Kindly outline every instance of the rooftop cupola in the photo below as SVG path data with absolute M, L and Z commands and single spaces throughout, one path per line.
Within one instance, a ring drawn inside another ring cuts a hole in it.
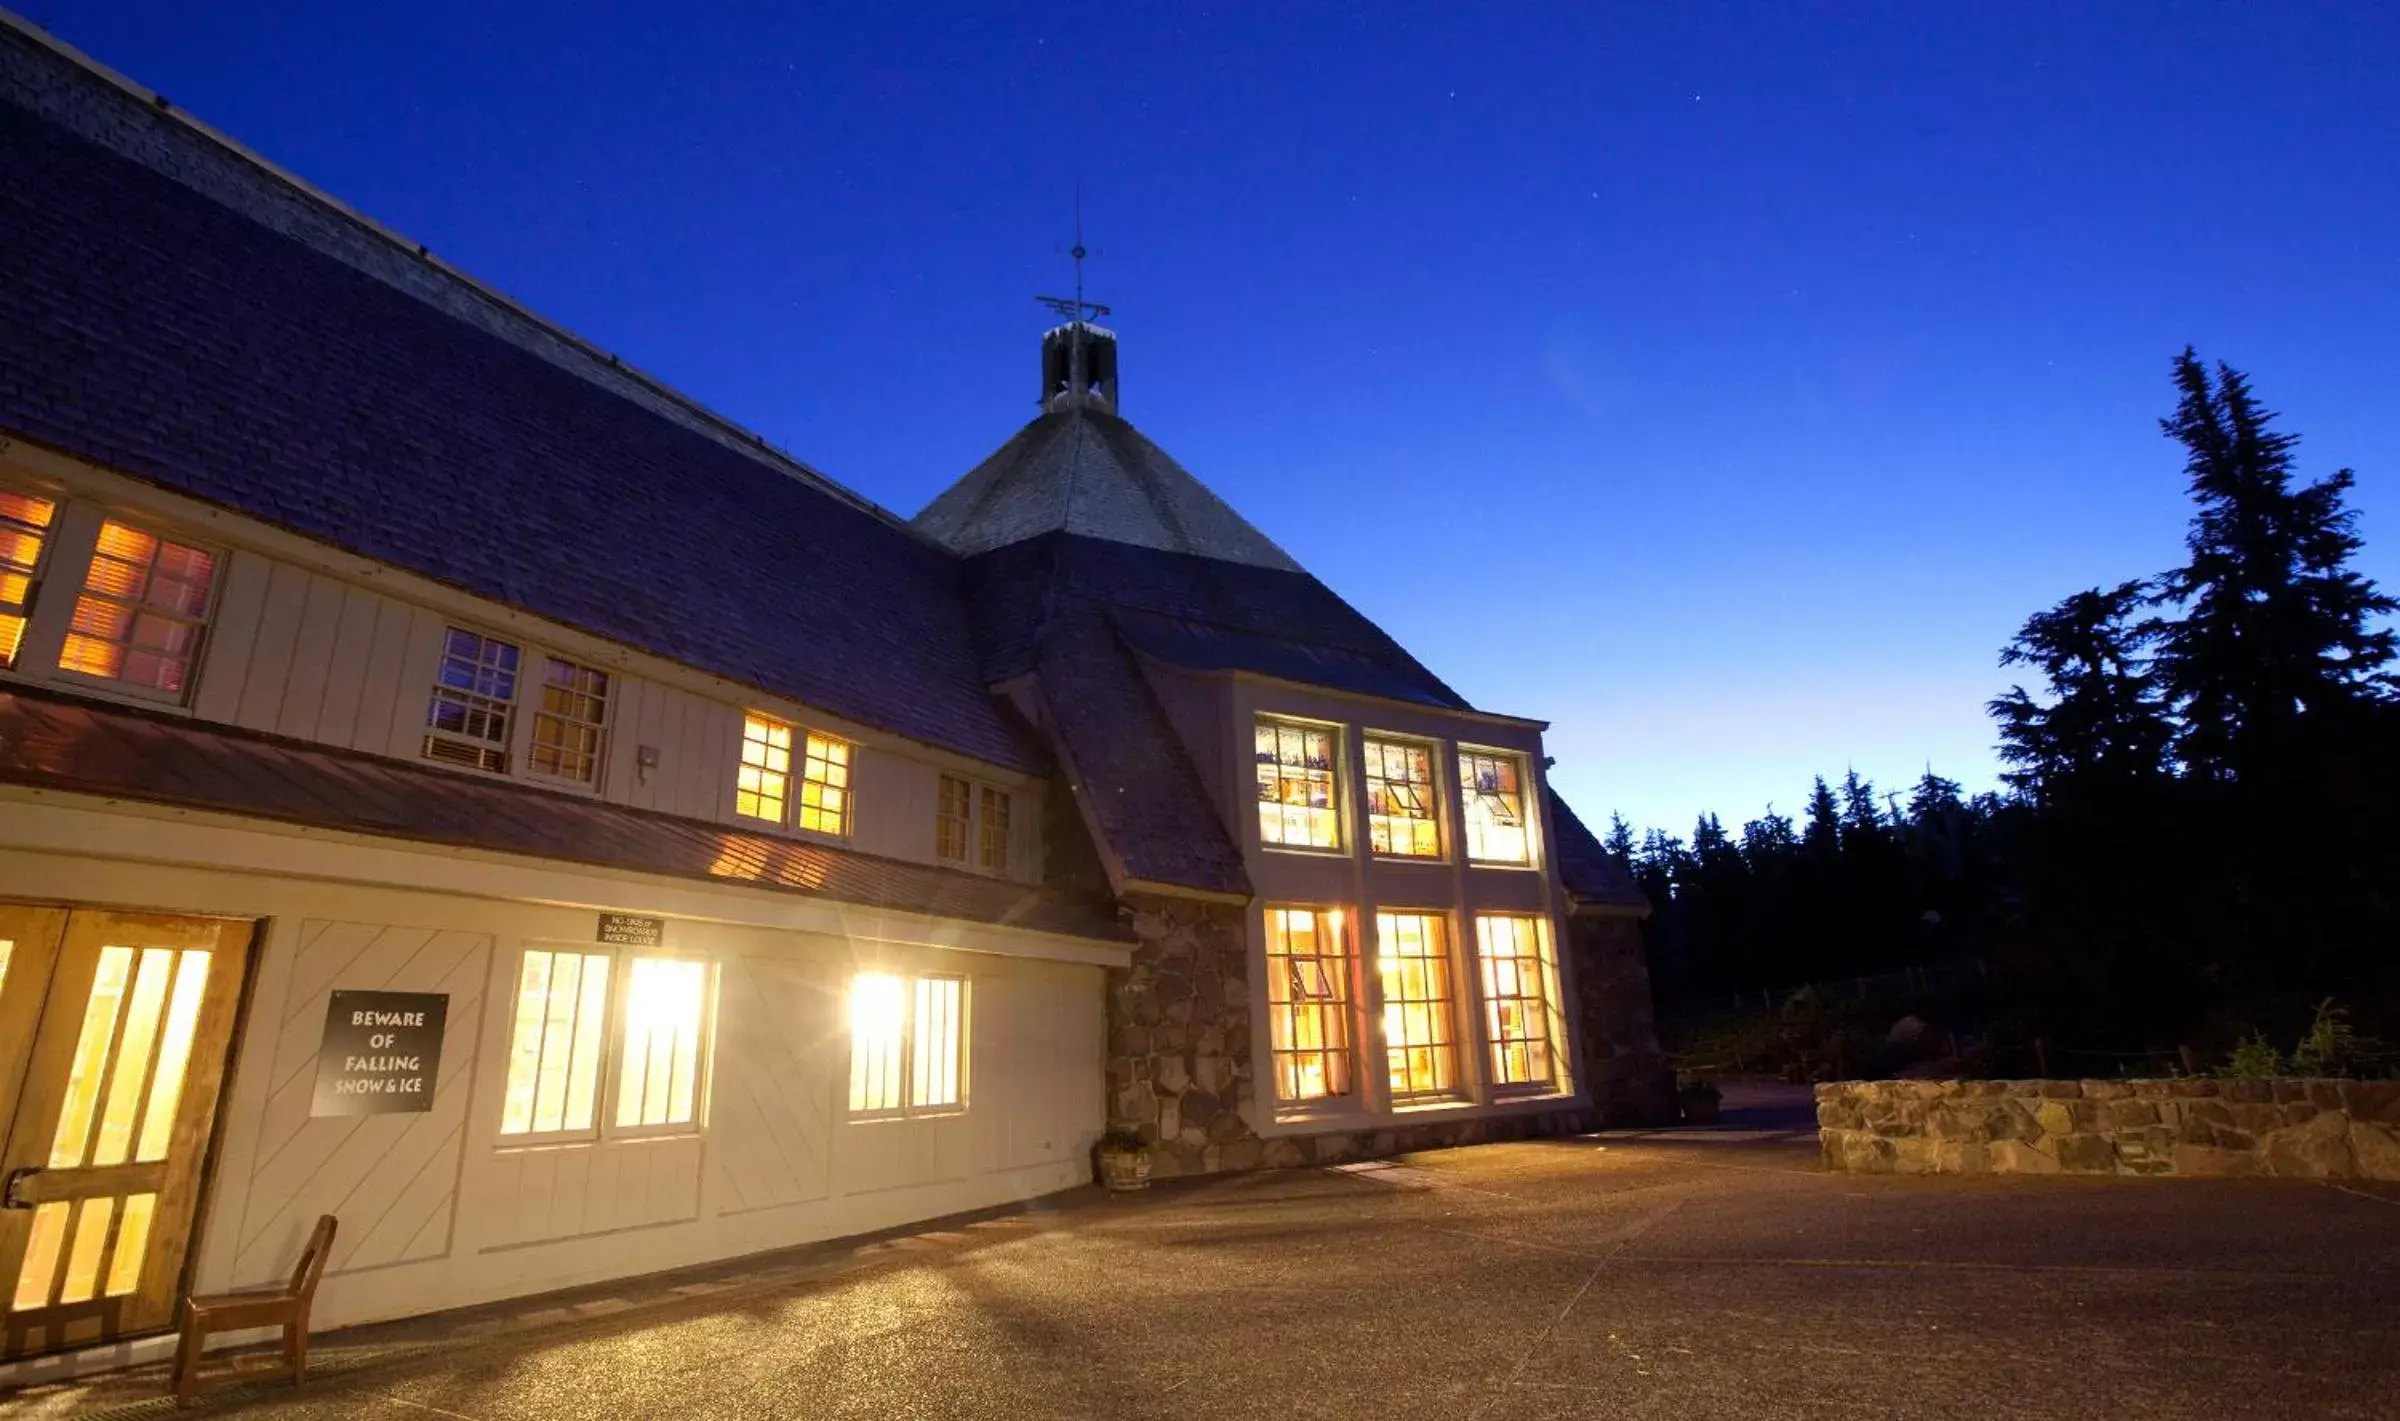
M 1044 333 L 1042 341 L 1042 390 L 1040 402 L 1045 412 L 1086 406 L 1114 412 L 1118 402 L 1117 338 L 1114 332 L 1076 316 Z M 1106 308 L 1077 303 L 1094 314 L 1106 314 Z

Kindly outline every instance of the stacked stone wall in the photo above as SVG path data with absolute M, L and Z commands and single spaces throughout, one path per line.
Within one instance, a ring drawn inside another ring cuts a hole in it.
M 1675 1119 L 1673 1067 L 1657 1040 L 1652 993 L 1638 916 L 1624 913 L 1600 913 L 1587 910 L 1570 915 L 1566 924 L 1567 951 L 1575 984 L 1577 1013 L 1588 1096 L 1601 1122 L 1610 1126 L 1669 1124 Z
M 2400 1083 L 2337 1080 L 2180 1078 L 2163 1080 L 1902 1081 L 1825 1083 L 1815 1088 L 1821 1145 L 1827 1167 L 1839 1171 L 1890 1173 L 1998 1173 L 2259 1176 L 2400 1180 Z

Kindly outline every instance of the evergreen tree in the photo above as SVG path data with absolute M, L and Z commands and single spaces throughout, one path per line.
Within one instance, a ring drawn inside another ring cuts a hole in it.
M 2203 778 L 2224 781 L 2286 769 L 2314 735 L 2318 751 L 2327 748 L 2324 736 L 2350 732 L 2358 707 L 2391 694 L 2395 632 L 2372 623 L 2400 606 L 2347 565 L 2362 544 L 2344 501 L 2356 478 L 2348 468 L 2295 490 L 2292 452 L 2298 437 L 2270 429 L 2274 415 L 2258 405 L 2243 374 L 2220 363 L 2214 377 L 2189 347 L 2174 362 L 2181 403 L 2161 428 L 2186 448 L 2190 493 L 2198 506 L 2187 537 L 2190 562 L 2165 578 L 2160 600 L 2180 608 L 2181 616 L 2158 623 L 2160 670 L 2183 715 L 2182 760 Z
M 2171 732 L 2155 677 L 2144 655 L 2150 632 L 2130 620 L 2149 594 L 2145 583 L 2132 580 L 2107 590 L 2090 588 L 2029 619 L 2000 657 L 2000 664 L 2033 666 L 2045 678 L 2047 705 L 2018 686 L 1988 704 L 1988 711 L 2000 722 L 2000 757 L 2013 768 L 2002 776 L 2019 792 L 2040 802 L 2121 790 L 2163 774 Z
M 1863 779 L 1853 767 L 1847 772 L 1842 792 L 1841 825 L 1847 834 L 1854 837 L 1878 835 L 1884 827 L 1882 813 L 1876 802 L 1872 783 Z
M 1636 843 L 1631 826 L 1623 819 L 1620 813 L 1612 811 L 1609 831 L 1603 842 L 1604 849 L 1620 863 L 1630 868 L 1634 857 Z
M 1771 802 L 1761 817 L 1745 822 L 1739 849 L 1753 875 L 1762 875 L 1779 870 L 1797 850 L 1798 840 L 1793 820 L 1788 816 L 1777 814 Z
M 1842 821 L 1839 807 L 1831 790 L 1823 777 L 1818 775 L 1814 781 L 1807 808 L 1806 824 L 1801 836 L 1801 847 L 1809 856 L 1822 860 L 1829 860 L 1837 856 L 1840 847 Z
M 1906 812 L 1907 822 L 1921 829 L 1961 812 L 1963 808 L 1960 782 L 1938 776 L 1929 765 L 1911 795 Z

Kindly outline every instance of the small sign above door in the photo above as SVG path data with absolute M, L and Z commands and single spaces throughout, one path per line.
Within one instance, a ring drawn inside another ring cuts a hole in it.
M 634 947 L 655 947 L 663 945 L 664 918 L 612 913 L 599 914 L 596 941 L 603 944 Z
M 338 990 L 331 992 L 311 1111 L 312 1118 L 431 1111 L 446 1020 L 447 994 Z

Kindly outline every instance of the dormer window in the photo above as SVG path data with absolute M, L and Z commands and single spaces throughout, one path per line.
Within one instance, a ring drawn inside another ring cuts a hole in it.
M 851 743 L 811 731 L 806 737 L 798 824 L 805 829 L 836 835 L 849 833 Z
M 1362 745 L 1371 851 L 1380 856 L 1435 859 L 1442 855 L 1432 768 L 1434 749 L 1425 745 L 1367 736 Z
M 1466 856 L 1472 863 L 1523 864 L 1531 862 L 1523 758 L 1510 752 L 1460 749 L 1458 758 L 1465 829 Z
M 1335 793 L 1338 731 L 1334 728 L 1260 715 L 1254 726 L 1261 843 L 1292 848 L 1333 849 L 1341 847 Z
M 111 519 L 102 524 L 59 658 L 60 670 L 111 681 L 179 701 L 183 698 L 205 626 L 218 560 L 215 553 L 162 538 Z
M 1012 816 L 1012 794 L 990 786 L 979 786 L 963 778 L 943 774 L 939 777 L 935 837 L 936 858 L 966 867 L 970 863 L 988 872 L 1005 873 L 1009 865 Z

